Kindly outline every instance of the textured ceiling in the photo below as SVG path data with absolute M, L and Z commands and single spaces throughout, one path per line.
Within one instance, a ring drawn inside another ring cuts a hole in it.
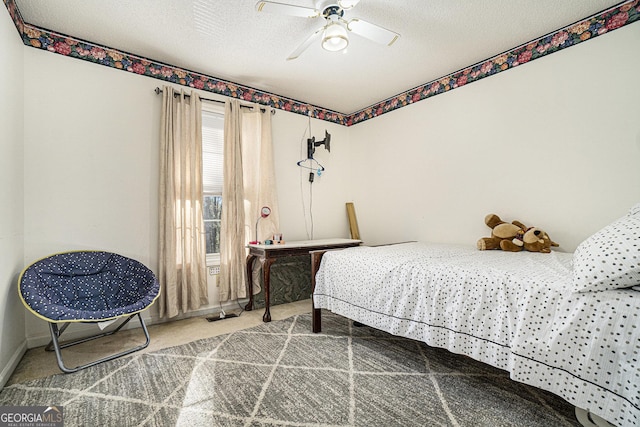
M 590 16 L 618 3 L 614 0 L 429 0 L 362 0 L 355 8 L 345 12 L 346 20 L 356 17 L 400 33 L 400 38 L 389 48 L 352 34 L 347 51 L 335 53 L 324 51 L 319 44 L 313 44 L 297 60 L 285 60 L 292 51 L 325 22 L 323 18 L 303 18 L 256 11 L 254 0 L 15 0 L 24 20 L 29 24 L 123 51 L 343 113 L 349 114 L 405 91 L 483 60 Z M 296 0 L 277 0 L 299 6 L 319 7 L 332 1 Z

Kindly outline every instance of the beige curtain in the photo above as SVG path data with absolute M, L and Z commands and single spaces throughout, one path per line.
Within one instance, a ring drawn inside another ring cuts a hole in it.
M 251 110 L 243 110 L 242 134 L 243 148 L 245 205 L 246 229 L 250 231 L 247 241 L 263 241 L 272 237 L 274 233 L 280 232 L 279 223 L 279 212 L 277 200 L 271 130 L 271 114 L 270 109 L 255 108 Z M 260 284 L 261 265 L 256 262 L 253 266 L 252 274 L 253 294 L 260 292 Z M 256 222 L 263 206 L 271 207 L 271 214 L 267 217 L 259 220 L 256 237 Z
M 243 175 L 245 203 L 245 214 L 248 233 L 247 241 L 259 240 L 263 241 L 272 237 L 274 233 L 279 232 L 279 214 L 276 189 L 271 129 L 271 113 L 269 108 L 255 108 L 251 109 L 243 109 L 242 120 L 242 135 Z M 255 227 L 257 219 L 260 215 L 260 209 L 264 206 L 271 207 L 271 213 L 269 217 L 262 219 L 258 222 L 258 236 Z
M 247 297 L 246 256 L 246 243 L 255 239 L 255 226 L 261 206 L 270 206 L 272 214 L 259 222 L 258 239 L 265 240 L 279 229 L 271 132 L 271 111 L 267 108 L 241 108 L 239 100 L 229 100 L 226 105 L 225 113 L 224 152 L 224 184 L 222 208 L 221 259 L 219 282 L 219 296 L 221 302 Z M 252 292 L 256 293 L 261 289 L 255 286 Z
M 208 302 L 206 274 L 205 231 L 202 213 L 202 132 L 201 101 L 197 94 L 193 93 L 189 97 L 182 90 L 177 94 L 171 87 L 164 86 L 161 122 L 160 181 L 159 255 L 159 272 L 158 276 L 162 290 L 159 301 L 161 317 L 172 317 L 188 311 L 197 309 Z
M 240 103 L 236 100 L 226 101 L 225 108 L 224 141 L 223 154 L 224 158 L 223 173 L 224 178 L 221 221 L 220 255 L 219 298 L 221 302 L 246 297 L 246 291 L 242 289 L 246 281 L 245 264 L 245 231 L 244 196 L 242 166 L 241 129 L 241 120 Z

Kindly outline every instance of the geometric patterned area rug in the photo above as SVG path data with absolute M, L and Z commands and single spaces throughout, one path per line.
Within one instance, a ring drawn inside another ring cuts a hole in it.
M 305 314 L 216 337 L 200 340 L 184 345 L 118 359 L 71 374 L 61 374 L 8 386 L 0 394 L 0 406 L 63 406 L 65 426 L 263 426 L 328 426 L 337 427 L 360 426 L 488 426 L 579 426 L 572 406 L 553 394 L 510 380 L 508 373 L 445 350 L 429 347 L 422 343 L 393 336 L 368 327 L 354 327 L 351 321 L 324 311 L 323 316 L 323 333 L 311 334 L 311 314 Z

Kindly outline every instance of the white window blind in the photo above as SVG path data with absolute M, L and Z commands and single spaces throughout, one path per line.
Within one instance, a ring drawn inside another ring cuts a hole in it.
M 202 110 L 202 132 L 203 154 L 203 190 L 204 194 L 222 195 L 223 183 L 223 153 L 224 131 L 224 114 L 216 112 Z

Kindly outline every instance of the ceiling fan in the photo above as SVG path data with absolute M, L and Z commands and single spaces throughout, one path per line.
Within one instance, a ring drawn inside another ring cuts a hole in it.
M 316 18 L 321 17 L 325 19 L 325 25 L 318 29 L 312 34 L 290 54 L 287 60 L 292 60 L 298 58 L 311 44 L 320 39 L 322 47 L 329 51 L 342 51 L 349 45 L 349 32 L 353 33 L 383 45 L 391 46 L 401 35 L 374 24 L 355 18 L 348 21 L 343 18 L 345 10 L 355 7 L 360 0 L 337 0 L 320 1 L 317 8 L 313 8 L 269 1 L 258 1 L 255 7 L 258 12 L 268 12 L 308 18 Z

